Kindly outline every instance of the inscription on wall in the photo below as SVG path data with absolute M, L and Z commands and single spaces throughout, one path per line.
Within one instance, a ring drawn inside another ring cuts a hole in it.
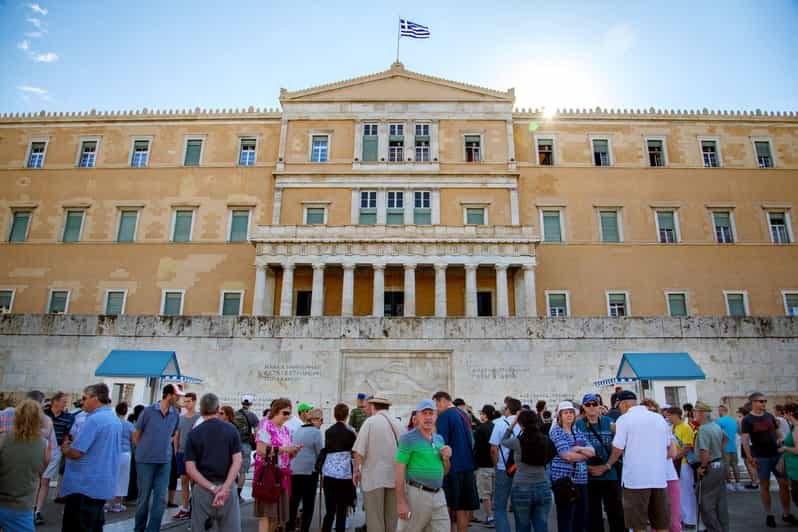
M 296 381 L 300 379 L 322 377 L 321 366 L 315 365 L 300 365 L 278 364 L 266 364 L 263 369 L 258 371 L 258 376 L 264 379 L 272 381 L 289 382 Z
M 494 367 L 486 366 L 484 367 L 475 367 L 471 368 L 471 378 L 477 380 L 511 380 L 525 377 L 530 374 L 530 368 L 521 366 Z

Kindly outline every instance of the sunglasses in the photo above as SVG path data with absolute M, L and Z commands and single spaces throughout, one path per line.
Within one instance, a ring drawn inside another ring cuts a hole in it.
M 283 411 L 280 413 L 284 416 L 289 416 L 291 415 L 291 411 Z
M 583 406 L 588 407 L 594 407 L 598 406 L 598 403 L 594 402 L 588 402 L 583 404 L 585 405 Z
M 766 404 L 767 402 L 767 400 L 763 399 L 759 399 L 757 400 L 753 400 L 753 402 L 756 402 Z

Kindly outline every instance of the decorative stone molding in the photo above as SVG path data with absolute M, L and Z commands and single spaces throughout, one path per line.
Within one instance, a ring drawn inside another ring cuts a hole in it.
M 652 107 L 648 109 L 621 109 L 596 107 L 595 109 L 575 108 L 557 109 L 554 115 L 548 118 L 544 116 L 544 110 L 539 108 L 516 108 L 513 113 L 513 120 L 550 120 L 554 121 L 572 119 L 644 119 L 683 120 L 724 120 L 791 121 L 798 121 L 798 112 L 788 111 L 763 111 L 758 108 L 754 111 L 728 110 L 710 110 L 705 108 L 701 110 L 692 110 L 656 109 Z
M 307 226 L 290 225 L 279 226 L 258 226 L 250 233 L 250 240 L 255 243 L 268 242 L 272 243 L 281 242 L 291 243 L 306 242 L 327 243 L 354 242 L 389 242 L 426 243 L 430 242 L 447 243 L 484 243 L 525 244 L 538 243 L 540 239 L 532 226 L 462 226 L 418 225 L 400 226 L 386 225 Z
M 257 108 L 252 105 L 247 108 L 224 108 L 210 109 L 197 107 L 193 109 L 164 109 L 152 110 L 145 108 L 138 110 L 132 110 L 98 111 L 94 109 L 89 111 L 67 112 L 52 112 L 43 110 L 38 112 L 19 113 L 6 113 L 0 114 L 0 122 L 84 122 L 88 121 L 99 122 L 110 122 L 135 120 L 139 121 L 159 121 L 165 119 L 241 119 L 245 120 L 260 119 L 281 119 L 281 111 L 277 108 Z

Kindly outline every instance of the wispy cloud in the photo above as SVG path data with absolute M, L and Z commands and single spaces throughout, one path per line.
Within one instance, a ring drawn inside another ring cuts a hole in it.
M 33 17 L 28 17 L 26 20 L 38 29 L 42 30 L 42 23 L 41 19 Z
M 42 16 L 46 16 L 48 14 L 48 10 L 37 3 L 30 3 L 32 4 L 28 4 L 28 7 L 35 12 L 41 14 Z
M 34 32 L 27 32 L 24 34 L 26 37 L 33 38 L 39 38 L 43 36 L 44 35 L 44 31 L 36 31 Z
M 37 62 L 43 62 L 48 63 L 56 61 L 58 58 L 58 54 L 51 52 L 42 54 L 36 53 L 31 53 L 32 59 Z
M 39 87 L 24 85 L 15 87 L 20 91 L 22 97 L 26 102 L 30 102 L 33 95 L 44 101 L 53 101 L 49 94 L 47 90 Z
M 17 48 L 21 50 L 26 51 L 29 49 L 29 43 L 27 40 L 23 40 L 17 44 Z

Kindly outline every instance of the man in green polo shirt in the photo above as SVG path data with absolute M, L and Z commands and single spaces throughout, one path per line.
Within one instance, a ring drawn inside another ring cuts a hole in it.
M 397 511 L 399 518 L 397 532 L 418 532 L 426 529 L 432 532 L 450 532 L 450 523 L 446 500 L 442 487 L 444 475 L 450 470 L 451 448 L 445 444 L 441 436 L 434 433 L 436 417 L 436 406 L 432 400 L 422 400 L 416 408 L 418 427 L 400 437 L 397 451 L 396 478 Z

